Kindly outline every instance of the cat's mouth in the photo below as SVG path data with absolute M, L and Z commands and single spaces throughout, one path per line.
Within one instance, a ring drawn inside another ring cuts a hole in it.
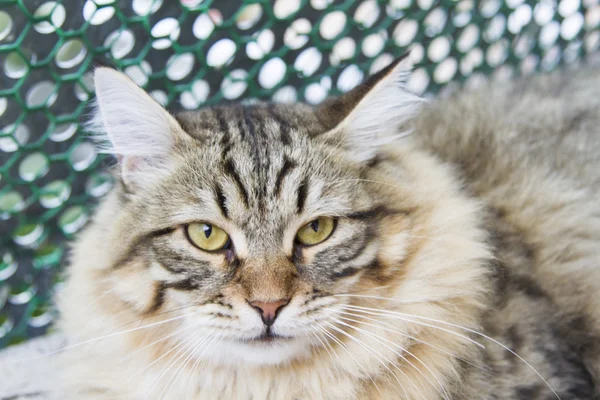
M 253 338 L 248 339 L 244 340 L 249 343 L 262 343 L 260 344 L 269 343 L 274 343 L 284 341 L 288 341 L 294 338 L 290 336 L 285 336 L 273 333 L 269 328 L 262 334 Z

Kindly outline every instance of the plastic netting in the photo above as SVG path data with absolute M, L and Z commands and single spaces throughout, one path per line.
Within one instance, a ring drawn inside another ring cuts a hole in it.
M 303 0 L 215 1 L 203 0 L 100 0 L 74 1 L 0 0 L 0 348 L 46 331 L 54 319 L 51 303 L 52 293 L 60 284 L 68 240 L 85 225 L 95 202 L 112 187 L 104 163 L 84 134 L 80 124 L 92 96 L 91 71 L 98 63 L 120 68 L 172 111 L 245 98 L 318 103 L 327 96 L 350 89 L 366 75 L 381 68 L 409 48 L 416 67 L 409 86 L 419 93 L 435 93 L 449 81 L 477 83 L 483 76 L 493 74 L 501 78 L 555 68 L 559 65 L 579 63 L 600 48 L 600 0 L 505 0 L 367 0 L 363 1 Z

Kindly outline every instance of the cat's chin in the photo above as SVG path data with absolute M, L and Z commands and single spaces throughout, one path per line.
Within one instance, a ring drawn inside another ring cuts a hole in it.
M 296 359 L 305 358 L 309 356 L 309 342 L 303 338 L 299 337 L 295 338 L 271 337 L 267 339 L 245 340 L 227 340 L 222 342 L 214 348 L 209 358 L 220 364 L 229 365 L 242 363 L 256 365 L 277 365 L 291 362 Z

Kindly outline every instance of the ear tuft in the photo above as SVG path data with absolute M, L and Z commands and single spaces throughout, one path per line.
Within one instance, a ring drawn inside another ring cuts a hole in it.
M 352 152 L 353 156 L 360 161 L 367 161 L 373 158 L 379 148 L 403 137 L 410 133 L 404 125 L 419 112 L 424 100 L 407 89 L 407 83 L 412 66 L 406 55 L 396 60 L 383 70 L 372 76 L 364 83 L 337 99 L 326 103 L 317 111 L 331 130 L 330 136 L 343 136 L 342 140 L 348 150 Z
M 102 151 L 116 155 L 119 159 L 124 182 L 128 184 L 137 185 L 137 181 L 142 180 L 137 175 L 163 168 L 164 164 L 173 148 L 175 143 L 183 137 L 181 128 L 175 119 L 160 105 L 140 88 L 124 74 L 109 68 L 102 67 L 96 69 L 94 75 L 94 82 L 96 94 L 96 99 L 94 105 L 94 116 L 88 124 L 88 128 L 99 143 Z

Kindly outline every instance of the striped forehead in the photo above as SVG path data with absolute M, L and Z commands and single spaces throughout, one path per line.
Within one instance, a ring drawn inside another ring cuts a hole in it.
M 191 136 L 204 140 L 208 139 L 212 141 L 219 138 L 223 143 L 239 141 L 244 141 L 250 144 L 262 144 L 266 141 L 280 143 L 284 145 L 290 145 L 296 135 L 307 136 L 313 136 L 323 132 L 324 128 L 311 108 L 302 104 L 290 105 L 281 105 L 269 103 L 259 103 L 261 104 L 248 106 L 236 105 L 211 107 L 199 111 L 182 113 L 176 117 L 182 126 Z
M 215 107 L 191 114 L 177 116 L 184 130 L 208 147 L 217 159 L 218 171 L 212 183 L 213 198 L 225 218 L 235 218 L 226 205 L 235 197 L 240 200 L 245 211 L 243 223 L 250 229 L 254 229 L 254 225 L 264 224 L 268 216 L 282 218 L 283 214 L 301 213 L 305 207 L 310 183 L 309 168 L 311 155 L 308 149 L 309 137 L 324 131 L 311 111 L 295 106 L 285 106 L 264 104 L 256 106 L 235 106 Z

